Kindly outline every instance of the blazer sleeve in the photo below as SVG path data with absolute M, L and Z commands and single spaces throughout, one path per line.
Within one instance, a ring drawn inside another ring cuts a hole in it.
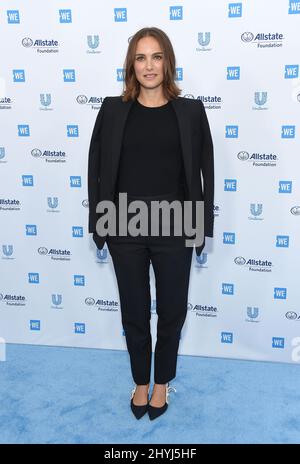
M 212 137 L 208 120 L 203 102 L 200 99 L 201 105 L 201 125 L 203 137 L 201 154 L 200 167 L 202 173 L 204 185 L 204 235 L 208 237 L 213 237 L 214 215 L 214 153 Z
M 92 134 L 90 144 L 88 158 L 88 195 L 89 209 L 88 230 L 90 234 L 96 231 L 96 227 L 97 217 L 96 209 L 98 201 L 98 196 L 100 177 L 100 159 L 101 155 L 100 152 L 100 135 L 101 125 L 105 108 L 105 104 L 107 103 L 107 97 L 105 97 L 103 101 L 100 109 L 97 115 Z

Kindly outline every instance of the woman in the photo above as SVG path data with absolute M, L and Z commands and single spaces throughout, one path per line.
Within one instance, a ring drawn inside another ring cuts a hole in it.
M 105 97 L 95 123 L 89 151 L 88 181 L 89 203 L 89 229 L 98 248 L 102 249 L 106 240 L 114 265 L 119 291 L 122 321 L 131 363 L 132 376 L 136 384 L 131 394 L 131 409 L 137 419 L 141 418 L 147 411 L 151 420 L 163 414 L 168 407 L 169 383 L 175 376 L 180 333 L 186 317 L 189 279 L 193 246 L 186 246 L 186 232 L 173 236 L 174 224 L 171 220 L 171 234 L 163 237 L 159 223 L 159 236 L 105 233 L 99 234 L 98 226 L 103 218 L 102 210 L 96 209 L 98 202 L 111 200 L 118 210 L 120 206 L 119 194 L 126 193 L 128 202 L 140 200 L 150 208 L 154 200 L 180 201 L 204 202 L 204 239 L 196 248 L 196 254 L 200 255 L 205 245 L 205 236 L 213 237 L 213 211 L 214 179 L 213 146 L 208 121 L 202 101 L 179 97 L 181 91 L 174 82 L 176 73 L 174 52 L 168 36 L 160 29 L 153 27 L 142 29 L 132 36 L 128 48 L 125 63 L 125 87 L 122 96 Z M 151 306 L 149 275 L 150 261 L 154 269 L 156 289 L 156 309 L 158 317 L 155 355 L 154 386 L 151 398 L 148 402 L 152 349 L 150 328 Z M 204 189 L 203 193 L 200 171 L 203 177 Z

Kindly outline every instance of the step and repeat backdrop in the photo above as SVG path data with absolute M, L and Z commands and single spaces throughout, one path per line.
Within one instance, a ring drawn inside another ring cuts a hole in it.
M 229 2 L 224 0 L 171 2 L 156 0 L 151 2 L 132 0 L 112 2 L 103 0 L 31 2 L 1 0 L 0 6 L 0 46 L 1 58 L 0 81 L 0 217 L 1 271 L 0 294 L 0 337 L 3 343 L 12 343 L 127 350 L 122 326 L 118 290 L 112 260 L 106 245 L 98 252 L 88 230 L 87 168 L 89 144 L 96 117 L 105 96 L 121 95 L 124 83 L 124 62 L 130 36 L 143 27 L 154 26 L 163 29 L 171 39 L 176 55 L 176 82 L 182 90 L 181 96 L 202 100 L 205 105 L 214 143 L 215 173 L 215 216 L 214 239 L 207 238 L 202 256 L 193 255 L 186 321 L 181 334 L 179 354 L 296 363 L 300 362 L 300 150 L 299 138 L 300 106 L 299 54 L 300 32 L 300 1 L 280 0 Z M 151 265 L 149 275 L 151 287 L 151 322 L 154 350 L 157 318 L 154 272 Z

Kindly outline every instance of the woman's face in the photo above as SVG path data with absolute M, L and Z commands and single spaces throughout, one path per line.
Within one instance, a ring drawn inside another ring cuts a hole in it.
M 160 86 L 164 79 L 164 64 L 163 66 L 164 59 L 163 52 L 157 40 L 151 36 L 149 37 L 144 37 L 138 41 L 135 55 L 134 68 L 137 79 L 142 86 L 148 89 L 156 88 Z

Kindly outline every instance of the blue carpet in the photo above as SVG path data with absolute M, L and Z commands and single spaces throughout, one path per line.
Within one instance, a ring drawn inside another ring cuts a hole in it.
M 6 361 L 0 362 L 0 444 L 93 443 L 115 444 L 119 443 L 186 444 L 227 444 L 300 443 L 300 370 L 299 365 L 190 356 L 178 356 L 177 375 L 170 383 L 178 391 L 170 393 L 168 411 L 152 423 L 146 414 L 140 421 L 136 420 L 130 409 L 130 392 L 134 385 L 131 375 L 128 351 L 6 344 Z M 151 391 L 153 383 L 153 365 Z

